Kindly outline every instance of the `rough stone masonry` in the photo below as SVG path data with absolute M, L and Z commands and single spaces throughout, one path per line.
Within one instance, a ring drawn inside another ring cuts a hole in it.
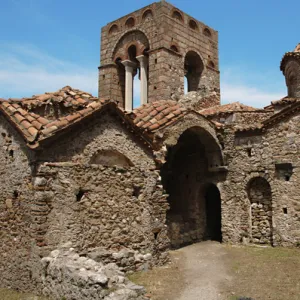
M 59 299 L 143 299 L 144 290 L 125 279 L 126 272 L 145 271 L 154 266 L 168 262 L 168 250 L 208 239 L 229 243 L 253 243 L 274 246 L 300 247 L 300 199 L 299 192 L 300 114 L 300 46 L 283 56 L 280 67 L 286 79 L 288 95 L 260 110 L 240 103 L 220 104 L 220 92 L 218 50 L 218 32 L 164 1 L 152 4 L 108 24 L 102 28 L 98 97 L 68 86 L 57 91 L 20 99 L 0 99 L 0 223 L 1 253 L 0 262 L 1 286 L 25 291 L 30 290 Z M 138 107 L 133 107 L 133 80 L 140 77 L 142 99 Z M 187 83 L 187 93 L 184 95 L 184 77 Z

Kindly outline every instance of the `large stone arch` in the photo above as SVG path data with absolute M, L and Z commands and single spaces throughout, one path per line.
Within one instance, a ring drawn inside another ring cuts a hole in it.
M 150 43 L 145 33 L 140 30 L 130 30 L 125 33 L 117 42 L 114 47 L 112 58 L 113 61 L 115 61 L 119 58 L 122 60 L 126 60 L 129 58 L 128 55 L 128 49 L 132 46 L 134 45 L 136 47 L 137 55 L 138 56 L 143 54 L 145 50 L 149 50 L 150 48 Z
M 209 168 L 214 168 L 224 166 L 224 160 L 221 146 L 217 137 L 217 134 L 214 125 L 204 117 L 196 113 L 190 113 L 182 118 L 182 119 L 175 124 L 161 130 L 156 133 L 156 139 L 163 140 L 160 150 L 155 153 L 156 157 L 164 163 L 167 153 L 167 149 L 176 145 L 180 137 L 185 131 L 189 129 L 197 131 L 202 134 L 203 141 L 206 145 L 206 151 L 208 156 L 209 164 Z
M 221 194 L 217 186 L 220 179 L 220 169 L 223 165 L 223 161 L 222 152 L 213 127 L 207 120 L 203 119 L 195 114 L 188 116 L 173 126 L 164 131 L 165 139 L 163 148 L 165 149 L 165 162 L 161 168 L 162 183 L 167 194 L 169 195 L 168 200 L 170 208 L 167 214 L 167 222 L 170 241 L 173 248 L 210 238 L 214 239 L 221 240 Z M 211 219 L 218 215 L 219 221 L 218 234 L 212 233 Z M 209 205 L 208 201 L 213 201 L 218 200 L 218 214 L 213 214 L 211 208 L 217 207 L 213 205 Z M 209 187 L 214 187 L 214 191 L 218 191 L 218 193 L 209 193 Z M 217 194 L 219 199 L 215 199 Z

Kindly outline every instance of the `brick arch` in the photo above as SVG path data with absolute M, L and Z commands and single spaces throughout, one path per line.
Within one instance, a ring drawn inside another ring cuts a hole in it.
M 150 19 L 153 19 L 153 12 L 151 8 L 148 8 L 143 12 L 142 17 L 142 22 L 144 22 Z
M 125 27 L 129 29 L 135 26 L 136 24 L 136 18 L 133 16 L 129 16 L 131 17 L 128 17 L 125 23 Z
M 116 34 L 119 30 L 119 26 L 115 23 L 111 25 L 109 29 L 109 35 Z
M 176 20 L 182 23 L 184 23 L 184 17 L 183 13 L 182 13 L 178 10 L 179 9 L 173 8 L 171 12 L 171 17 Z
M 145 50 L 150 48 L 150 44 L 148 39 L 145 33 L 139 30 L 131 30 L 127 32 L 117 41 L 117 42 L 114 47 L 112 58 L 114 62 L 117 57 L 121 57 L 125 59 L 128 59 L 128 55 L 127 51 L 129 47 L 133 45 L 136 47 L 137 51 L 137 55 L 142 55 Z

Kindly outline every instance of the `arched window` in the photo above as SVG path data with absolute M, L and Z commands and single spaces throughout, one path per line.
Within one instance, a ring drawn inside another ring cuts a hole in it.
M 260 177 L 256 177 L 251 179 L 247 187 L 247 191 L 251 206 L 251 222 L 252 226 L 251 230 L 252 234 L 252 240 L 254 243 L 265 244 L 272 244 L 272 197 L 271 188 L 269 182 L 264 178 Z
M 93 155 L 90 161 L 91 164 L 96 164 L 106 166 L 117 166 L 128 167 L 133 166 L 133 163 L 123 154 L 116 150 L 101 150 L 99 151 Z
M 198 31 L 199 29 L 197 24 L 196 21 L 195 21 L 191 19 L 189 22 L 189 27 L 194 30 Z
M 119 30 L 117 25 L 115 24 L 114 24 L 110 27 L 109 32 L 110 35 L 113 34 L 117 33 L 118 31 Z
M 173 10 L 172 16 L 173 18 L 183 23 L 184 21 L 182 14 L 178 11 L 176 9 L 174 12 Z
M 210 37 L 212 36 L 211 31 L 207 28 L 205 28 L 203 32 L 205 36 Z
M 132 111 L 133 108 L 139 106 L 148 102 L 148 57 L 147 50 L 149 50 L 149 42 L 145 34 L 138 30 L 134 30 L 126 33 L 118 42 L 113 53 L 113 57 L 122 57 L 121 65 L 118 71 L 120 82 L 119 86 L 124 87 L 124 94 L 122 90 L 121 102 L 126 111 Z M 120 89 L 117 89 L 117 93 L 120 94 Z
M 143 14 L 142 19 L 143 23 L 144 21 L 148 21 L 152 19 L 153 19 L 153 14 L 151 9 L 147 9 Z
M 135 25 L 135 19 L 133 17 L 129 17 L 131 18 L 128 18 L 125 24 L 126 28 L 129 28 L 127 29 L 134 27 Z
M 185 75 L 187 79 L 187 90 L 188 92 L 193 91 L 197 91 L 199 86 L 200 80 L 204 67 L 202 60 L 199 55 L 195 52 L 193 51 L 189 51 L 186 55 L 184 65 L 185 71 Z

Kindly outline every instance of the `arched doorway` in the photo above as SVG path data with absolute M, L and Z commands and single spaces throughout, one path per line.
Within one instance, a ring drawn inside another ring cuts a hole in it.
M 252 242 L 262 244 L 273 244 L 272 221 L 272 197 L 271 188 L 269 182 L 264 178 L 260 177 L 256 177 L 251 179 L 247 187 L 247 191 L 251 206 L 250 207 L 251 231 Z
M 178 140 L 177 144 L 168 150 L 167 161 L 161 169 L 162 182 L 167 194 L 169 195 L 168 200 L 170 207 L 167 216 L 168 233 L 172 248 L 176 248 L 209 238 L 219 240 L 221 240 L 220 235 L 221 212 L 220 207 L 220 195 L 216 186 L 212 185 L 207 186 L 207 182 L 212 182 L 217 173 L 211 172 L 211 167 L 216 165 L 215 162 L 220 161 L 220 157 L 214 157 L 221 155 L 218 146 L 213 138 L 203 128 L 194 127 L 185 131 Z M 207 222 L 208 218 L 213 218 L 214 221 Z M 213 188 L 217 189 L 217 193 Z M 216 212 L 212 211 L 216 208 Z
M 206 237 L 209 239 L 221 242 L 222 241 L 221 222 L 221 199 L 219 189 L 214 184 L 210 184 L 206 187 L 205 191 L 205 195 L 206 217 Z

